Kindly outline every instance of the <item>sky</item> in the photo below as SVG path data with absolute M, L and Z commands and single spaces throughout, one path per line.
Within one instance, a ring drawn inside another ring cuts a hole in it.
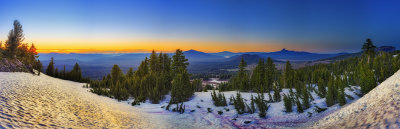
M 37 47 L 39 52 L 56 52 L 103 53 L 147 52 L 152 50 L 170 52 L 178 48 L 185 50 L 193 49 L 206 52 L 230 51 L 235 52 L 264 52 L 277 51 L 283 48 L 293 50 L 323 53 L 350 52 L 358 52 L 367 38 L 371 38 L 376 46 L 390 45 L 400 49 L 400 1 L 378 0 L 34 0 L 0 0 L 0 41 L 5 41 L 9 32 L 12 28 L 12 20 L 19 20 L 23 26 L 26 43 L 34 43 Z

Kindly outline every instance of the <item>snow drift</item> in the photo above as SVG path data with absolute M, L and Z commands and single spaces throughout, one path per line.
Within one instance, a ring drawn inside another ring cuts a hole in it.
M 222 128 L 220 125 L 214 124 L 204 120 L 188 119 L 191 116 L 185 115 L 177 116 L 153 113 L 151 114 L 138 109 L 131 106 L 125 102 L 119 102 L 110 98 L 99 96 L 90 92 L 86 88 L 82 88 L 83 84 L 50 77 L 44 74 L 39 76 L 28 73 L 16 73 L 0 72 L 0 128 L 172 128 L 176 127 L 185 128 Z
M 314 123 L 315 124 L 310 127 L 315 128 L 400 128 L 400 70 L 393 75 L 361 98 L 353 103 L 348 105 L 333 113 L 325 117 Z

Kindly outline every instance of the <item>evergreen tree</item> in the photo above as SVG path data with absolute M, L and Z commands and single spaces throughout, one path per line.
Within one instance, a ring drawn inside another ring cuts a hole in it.
M 292 102 L 289 96 L 285 94 L 282 96 L 284 96 L 283 99 L 285 108 L 285 112 L 292 112 Z
M 274 102 L 280 102 L 281 100 L 280 90 L 278 86 L 277 87 L 276 83 L 273 83 L 273 88 L 274 92 L 273 97 L 274 95 Z
M 258 64 L 253 71 L 252 75 L 250 80 L 251 84 L 250 86 L 252 87 L 251 89 L 260 93 L 264 93 L 265 92 L 267 88 L 265 82 L 265 75 L 264 60 L 260 58 Z
M 133 69 L 134 68 L 130 67 L 126 74 L 126 77 L 131 78 L 133 77 L 134 73 Z
M 41 62 L 39 61 L 41 60 L 37 60 L 35 67 L 35 68 L 38 72 L 38 74 L 39 76 L 42 71 L 42 67 L 43 67 Z
M 264 94 L 262 93 L 258 93 L 258 95 L 254 100 L 257 105 L 257 107 L 259 111 L 259 117 L 264 118 L 266 117 L 266 111 L 268 110 L 269 106 L 267 103 L 264 99 Z
M 370 56 L 372 58 L 375 54 L 375 50 L 376 46 L 374 46 L 371 40 L 371 39 L 368 38 L 364 44 L 363 45 L 362 49 L 364 53 L 364 54 L 368 55 L 368 63 L 369 61 Z
M 296 101 L 297 110 L 299 113 L 303 113 L 304 111 L 302 107 L 302 103 L 301 105 L 299 98 L 296 98 L 295 102 Z
M 59 75 L 58 68 L 56 68 L 54 73 L 54 77 L 59 78 Z
M 277 71 L 275 64 L 274 64 L 272 59 L 269 56 L 267 59 L 265 70 L 266 68 L 265 73 L 266 71 L 265 78 L 265 83 L 267 87 L 267 89 L 265 90 L 269 91 L 273 90 L 273 84 L 275 80 L 276 82 L 276 73 L 277 75 L 276 71 Z M 280 85 L 275 85 L 278 86 Z
M 284 87 L 292 89 L 291 88 L 293 87 L 294 83 L 294 79 L 293 75 L 294 76 L 292 67 L 289 61 L 287 61 L 286 64 L 283 75 L 284 83 Z
M 52 56 L 48 66 L 46 70 L 46 74 L 50 76 L 54 76 L 54 66 L 55 62 L 54 64 L 54 59 Z
M 171 103 L 178 103 L 186 101 L 193 95 L 194 91 L 190 85 L 190 82 L 189 75 L 187 72 L 187 65 L 189 65 L 188 61 L 183 54 L 182 50 L 178 49 L 177 49 L 175 54 L 173 57 L 172 66 L 172 70 L 174 77 L 172 81 L 171 98 L 170 104 Z
M 302 89 L 303 98 L 302 96 L 302 101 L 304 109 L 306 109 L 310 108 L 310 103 L 309 99 L 310 99 L 309 93 L 306 87 L 304 87 L 303 91 Z
M 191 83 L 193 88 L 196 92 L 201 92 L 203 89 L 202 84 L 202 80 L 198 79 L 194 79 Z
M 336 90 L 334 86 L 334 82 L 333 82 L 334 80 L 332 76 L 329 80 L 328 85 L 328 89 L 326 97 L 326 103 L 328 107 L 329 107 L 335 104 L 336 103 L 336 99 L 335 94 L 336 96 L 335 92 L 336 94 L 335 90 Z
M 150 64 L 150 70 L 154 72 L 159 72 L 160 67 L 159 66 L 160 62 L 158 61 L 160 61 L 158 56 L 157 55 L 153 49 L 151 56 L 150 54 L 149 66 Z
M 256 109 L 255 108 L 255 102 L 253 101 L 255 101 L 253 97 L 253 95 L 251 95 L 251 105 L 250 103 L 251 107 L 251 114 L 253 114 L 254 113 Z
M 246 112 L 246 105 L 242 97 L 241 96 L 240 92 L 237 92 L 236 98 L 232 98 L 234 99 L 234 106 L 236 110 L 238 113 L 238 114 L 242 114 Z
M 249 78 L 247 73 L 246 72 L 245 68 L 247 65 L 248 64 L 244 61 L 243 56 L 239 65 L 239 70 L 237 74 L 233 80 L 233 82 L 232 82 L 236 90 L 237 89 L 238 89 L 242 91 L 246 91 L 249 90 Z
M 62 74 L 62 79 L 66 79 L 66 68 L 64 64 Z
M 113 84 L 116 84 L 118 82 L 122 82 L 123 78 L 124 75 L 122 71 L 117 64 L 113 64 L 115 65 L 112 67 L 111 73 L 111 77 Z
M 182 51 L 183 50 L 177 49 L 174 56 L 173 55 L 172 68 L 173 75 L 175 75 L 181 73 L 186 70 L 188 65 L 189 65 L 188 59 L 186 59 Z
M 345 86 L 343 80 L 339 78 L 337 80 L 337 85 L 339 89 L 338 91 L 338 95 L 336 96 L 338 96 L 338 100 L 337 100 L 340 106 L 342 106 L 346 104 L 346 101 L 344 89 Z
M 319 78 L 318 81 L 317 85 L 318 87 L 318 93 L 317 93 L 319 97 L 324 98 L 326 94 L 326 89 L 325 84 L 322 78 Z
M 373 71 L 370 69 L 368 64 L 365 64 L 359 63 L 359 73 L 360 85 L 362 94 L 366 94 L 376 86 L 376 82 Z
M 24 40 L 24 36 L 22 26 L 19 21 L 15 20 L 14 21 L 13 26 L 14 26 L 12 30 L 10 30 L 8 37 L 8 38 L 5 43 L 6 50 L 7 54 L 7 56 L 11 58 L 16 56 L 17 49 L 23 41 Z
M 70 80 L 80 82 L 82 81 L 82 72 L 78 63 L 75 63 L 73 69 L 69 72 L 70 76 Z

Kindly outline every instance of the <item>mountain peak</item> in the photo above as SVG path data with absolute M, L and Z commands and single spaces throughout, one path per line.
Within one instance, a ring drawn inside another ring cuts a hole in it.
M 192 49 L 189 50 L 184 52 L 187 53 L 204 53 L 199 51 Z
M 284 47 L 281 51 L 282 52 L 287 52 L 288 50 L 287 51 Z

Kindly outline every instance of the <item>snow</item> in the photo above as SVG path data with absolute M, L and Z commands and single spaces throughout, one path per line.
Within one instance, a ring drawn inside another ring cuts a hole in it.
M 329 107 L 324 113 L 317 113 L 314 109 L 315 106 L 318 106 L 322 108 L 326 108 L 325 98 L 322 99 L 318 97 L 316 93 L 313 92 L 311 93 L 315 100 L 310 103 L 312 104 L 311 108 L 307 109 L 302 113 L 298 113 L 295 105 L 293 105 L 293 112 L 289 113 L 284 112 L 284 108 L 283 101 L 274 103 L 270 103 L 269 102 L 270 106 L 267 112 L 267 118 L 260 118 L 258 115 L 258 110 L 255 114 L 250 114 L 246 113 L 241 115 L 238 115 L 233 105 L 229 105 L 225 107 L 218 107 L 214 106 L 213 102 L 210 95 L 212 91 L 210 90 L 207 92 L 196 92 L 190 101 L 184 103 L 186 109 L 184 114 L 180 114 L 166 110 L 160 107 L 166 107 L 170 98 L 168 95 L 165 100 L 159 104 L 152 104 L 148 102 L 140 104 L 141 105 L 135 107 L 147 112 L 152 112 L 162 114 L 166 114 L 171 115 L 176 117 L 191 116 L 187 118 L 196 119 L 203 119 L 207 121 L 214 122 L 214 124 L 219 124 L 224 127 L 234 127 L 257 128 L 263 127 L 272 128 L 292 127 L 296 127 L 300 123 L 304 123 L 308 122 L 312 118 L 319 118 L 323 117 L 325 112 L 329 113 L 340 108 L 339 104 Z M 347 102 L 350 103 L 355 100 L 359 98 L 354 92 L 358 92 L 359 90 L 350 91 L 349 88 L 346 88 L 346 93 L 354 98 L 354 100 L 347 99 Z M 241 92 L 242 97 L 244 98 L 246 103 L 250 106 L 250 102 L 251 95 L 256 96 L 256 93 L 251 93 Z M 236 96 L 236 91 L 229 91 L 227 92 L 223 92 L 226 98 L 228 103 L 231 96 Z M 283 89 L 281 95 L 289 93 L 289 89 Z M 268 93 L 264 93 L 265 100 L 269 100 Z M 207 108 L 211 108 L 213 110 L 212 113 L 208 113 Z M 170 106 L 170 111 L 177 106 L 175 105 Z M 359 89 L 359 87 L 355 86 L 351 86 L 352 89 Z M 223 111 L 222 115 L 218 115 L 218 111 Z M 312 113 L 312 117 L 308 117 L 308 112 Z M 246 125 L 245 121 L 250 121 L 250 123 Z M 202 108 L 197 108 L 198 105 Z M 229 111 L 225 110 L 229 108 Z M 189 111 L 196 110 L 193 112 Z M 270 93 L 273 95 L 273 92 Z
M 152 104 L 148 102 L 135 106 L 131 106 L 132 99 L 119 102 L 113 99 L 101 96 L 88 92 L 89 89 L 81 87 L 85 84 L 53 78 L 43 74 L 39 76 L 27 73 L 16 73 L 0 72 L 0 128 L 103 128 L 262 128 L 277 128 L 304 127 L 301 125 L 310 123 L 309 121 L 316 121 L 340 109 L 338 104 L 331 106 L 325 112 L 317 113 L 314 109 L 315 105 L 326 109 L 325 98 L 319 98 L 313 91 L 311 94 L 314 99 L 311 103 L 311 108 L 307 109 L 302 113 L 298 113 L 294 104 L 293 107 L 293 112 L 289 113 L 284 112 L 283 101 L 275 103 L 271 103 L 267 113 L 267 118 L 259 118 L 258 113 L 238 115 L 232 104 L 225 107 L 218 107 L 214 106 L 210 93 L 212 91 L 204 92 L 196 92 L 190 101 L 184 103 L 186 108 L 185 113 L 181 114 L 175 112 L 164 110 L 167 105 L 170 98 L 169 94 L 160 104 Z M 354 100 L 347 99 L 348 104 L 354 102 L 359 98 L 354 92 L 359 92 L 359 86 L 352 86 L 346 89 L 346 94 L 352 96 Z M 256 96 L 256 93 L 248 93 L 242 92 L 242 97 L 247 100 L 246 103 L 250 106 L 250 99 L 251 95 Z M 231 91 L 227 92 L 223 92 L 228 102 L 232 95 L 236 96 L 236 91 Z M 290 93 L 288 89 L 283 89 L 281 95 Z M 268 100 L 268 93 L 264 93 L 265 99 Z M 213 109 L 211 113 L 208 113 L 207 108 Z M 396 94 L 396 98 L 391 99 L 400 99 L 399 94 Z M 170 110 L 176 107 L 176 105 L 171 105 Z M 223 111 L 222 115 L 218 115 L 218 111 Z M 329 121 L 335 120 L 337 118 L 331 117 Z M 388 84 L 386 81 L 380 85 Z M 395 78 L 398 78 L 399 74 L 397 73 Z M 310 118 L 309 113 L 313 113 Z M 378 95 L 377 98 L 383 98 Z M 273 95 L 273 91 L 269 94 Z
M 348 105 L 321 119 L 312 124 L 311 128 L 400 128 L 400 70 L 361 98 L 353 103 Z
M 198 117 L 191 118 L 191 115 L 167 115 L 177 113 L 157 113 L 158 109 L 148 109 L 144 112 L 141 108 L 136 108 L 125 102 L 119 102 L 113 99 L 101 96 L 88 92 L 88 89 L 82 87 L 84 84 L 53 78 L 42 74 L 39 76 L 28 73 L 16 73 L 0 72 L 0 128 L 174 128 L 178 127 L 183 128 L 224 128 L 216 123 L 215 117 L 210 116 L 210 122 Z

